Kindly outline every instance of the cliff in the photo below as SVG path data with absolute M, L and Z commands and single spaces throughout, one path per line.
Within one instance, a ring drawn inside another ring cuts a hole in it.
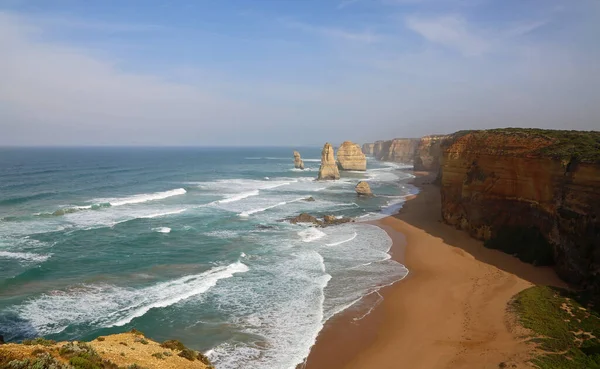
M 57 342 L 40 338 L 24 341 L 20 344 L 11 343 L 0 345 L 0 368 L 46 368 L 67 369 L 90 368 L 146 368 L 151 369 L 172 368 L 209 369 L 213 367 L 204 354 L 186 348 L 181 342 L 172 340 L 166 341 L 161 344 L 146 338 L 141 332 L 133 330 L 132 332 L 98 337 L 94 340 L 89 342 Z
M 354 143 L 350 141 L 344 141 L 337 151 L 337 160 L 340 170 L 351 170 L 366 171 L 366 158 L 361 149 L 359 145 Z
M 391 144 L 391 141 L 381 141 L 380 139 L 380 141 L 376 141 L 373 145 L 373 156 L 378 159 L 380 159 L 383 152 L 389 149 L 389 144 Z M 387 142 L 387 148 L 385 148 L 386 144 L 386 142 Z
M 362 151 L 365 155 L 369 156 L 373 156 L 374 154 L 374 148 L 375 144 L 373 143 L 364 143 L 362 147 Z
M 527 262 L 549 265 L 554 264 L 559 275 L 568 282 L 589 287 L 600 288 L 600 132 L 555 131 L 531 129 L 499 129 L 484 131 L 459 132 L 442 144 L 443 153 L 441 175 L 442 215 L 444 221 L 468 232 L 475 237 L 486 241 L 486 246 L 500 249 L 517 256 Z
M 382 150 L 378 157 L 380 160 L 396 162 L 403 163 L 413 163 L 416 148 L 419 142 L 419 139 L 405 138 L 399 138 L 389 141 L 385 141 L 382 146 Z
M 451 139 L 452 135 L 431 135 L 422 137 L 417 144 L 414 155 L 414 170 L 419 171 L 423 171 L 438 172 L 440 168 L 440 164 L 442 156 L 442 146 L 446 141 Z
M 335 180 L 340 178 L 340 174 L 335 160 L 334 150 L 330 143 L 326 143 L 322 151 L 321 158 L 321 163 L 318 175 L 318 180 Z

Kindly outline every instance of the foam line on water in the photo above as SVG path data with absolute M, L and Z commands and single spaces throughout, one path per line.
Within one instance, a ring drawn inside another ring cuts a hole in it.
M 353 236 L 345 240 L 337 242 L 325 244 L 328 246 L 335 246 L 343 244 L 347 242 L 349 242 L 355 239 L 358 235 L 355 231 L 353 235 Z
M 216 285 L 219 280 L 229 278 L 238 273 L 246 273 L 250 268 L 239 261 L 228 265 L 216 267 L 200 274 L 190 275 L 138 289 L 119 287 L 111 285 L 76 285 L 67 290 L 52 291 L 36 298 L 28 300 L 21 305 L 15 306 L 10 309 L 12 313 L 16 314 L 24 323 L 20 325 L 14 322 L 9 326 L 0 326 L 7 338 L 16 337 L 31 334 L 32 328 L 38 335 L 47 335 L 62 332 L 67 326 L 80 325 L 92 325 L 98 327 L 111 327 L 124 325 L 139 317 L 144 315 L 153 308 L 164 308 L 190 298 L 204 293 Z
M 297 233 L 301 238 L 302 241 L 307 243 L 315 241 L 320 239 L 326 236 L 326 234 L 318 229 L 313 227 L 311 227 L 304 230 L 297 232 Z
M 221 204 L 234 202 L 242 200 L 246 198 L 259 195 L 259 190 L 255 190 L 251 191 L 232 195 L 224 199 L 215 201 L 214 203 L 217 204 Z
M 163 233 L 166 234 L 171 232 L 171 228 L 167 227 L 156 227 L 158 228 L 153 228 L 152 230 L 159 233 Z
M 29 262 L 43 262 L 50 258 L 52 254 L 45 254 L 47 255 L 33 253 L 21 252 L 0 251 L 0 258 L 11 259 L 15 259 L 24 261 Z
M 305 199 L 303 198 L 299 198 L 289 201 L 285 201 L 269 206 L 250 210 L 239 213 L 238 216 L 243 217 L 249 217 L 250 215 L 265 211 L 271 209 L 288 204 L 297 202 Z
M 173 196 L 184 195 L 187 191 L 183 188 L 179 188 L 172 190 L 147 194 L 141 194 L 123 198 L 119 198 L 107 199 L 105 201 L 99 200 L 99 202 L 107 202 L 111 204 L 111 206 L 119 206 L 131 204 L 136 204 L 145 202 L 165 199 Z

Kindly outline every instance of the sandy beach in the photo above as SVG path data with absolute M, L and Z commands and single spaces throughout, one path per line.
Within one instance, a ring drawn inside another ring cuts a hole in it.
M 532 266 L 499 251 L 486 249 L 481 242 L 441 222 L 441 208 L 439 187 L 431 184 L 431 176 L 418 172 L 413 184 L 420 187 L 420 193 L 407 201 L 399 213 L 374 223 L 387 231 L 393 241 L 392 257 L 407 266 L 410 272 L 405 279 L 381 290 L 382 301 L 366 318 L 356 321 L 356 312 L 350 310 L 335 317 L 326 324 L 304 365 L 305 369 L 424 368 L 498 368 L 501 363 L 514 368 L 524 368 L 533 348 L 518 336 L 525 333 L 514 321 L 514 317 L 507 310 L 508 303 L 516 293 L 535 284 L 564 286 L 552 269 Z

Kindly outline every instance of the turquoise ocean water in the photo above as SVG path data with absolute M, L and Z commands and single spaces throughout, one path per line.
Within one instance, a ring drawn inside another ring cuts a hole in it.
M 369 160 L 367 172 L 344 172 L 340 182 L 315 182 L 321 149 L 317 148 L 5 148 L 0 149 L 0 334 L 12 342 L 39 335 L 54 339 L 92 339 L 96 336 L 126 331 L 135 327 L 157 341 L 176 338 L 193 348 L 207 352 L 218 368 L 292 368 L 304 359 L 326 320 L 344 309 L 367 309 L 359 299 L 405 276 L 408 270 L 388 256 L 391 241 L 384 231 L 372 225 L 354 223 L 319 229 L 281 221 L 305 211 L 318 216 L 329 214 L 356 217 L 360 220 L 375 219 L 398 209 L 406 195 L 415 191 L 398 165 Z M 353 189 L 357 181 L 368 180 L 377 197 L 368 199 L 357 198 Z M 307 171 L 293 170 L 293 149 L 301 152 Z M 303 201 L 311 195 L 316 201 Z

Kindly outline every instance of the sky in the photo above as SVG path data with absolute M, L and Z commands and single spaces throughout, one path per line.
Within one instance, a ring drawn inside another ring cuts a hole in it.
M 0 145 L 98 145 L 193 146 L 312 145 L 349 140 L 361 143 L 377 140 L 498 127 L 535 127 L 559 129 L 600 130 L 600 0 L 193 0 L 185 1 L 147 0 L 84 1 L 74 0 L 0 0 Z

